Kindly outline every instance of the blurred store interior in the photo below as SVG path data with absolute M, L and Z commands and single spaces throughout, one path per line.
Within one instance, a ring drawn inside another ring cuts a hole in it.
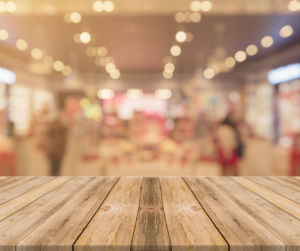
M 81 0 L 0 0 L 0 175 L 109 175 L 145 176 L 162 175 L 182 176 L 245 175 L 300 175 L 300 0 L 224 0 L 197 1 L 187 0 L 113 0 L 109 1 Z

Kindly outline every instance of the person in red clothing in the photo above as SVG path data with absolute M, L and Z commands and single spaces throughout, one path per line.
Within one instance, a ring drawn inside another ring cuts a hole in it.
M 292 176 L 300 176 L 300 134 L 296 134 L 294 138 L 294 143 L 291 150 L 291 154 L 290 159 L 291 163 L 290 174 Z

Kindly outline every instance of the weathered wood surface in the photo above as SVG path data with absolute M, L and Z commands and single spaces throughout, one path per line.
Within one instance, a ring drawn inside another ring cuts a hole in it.
M 33 177 L 0 177 L 0 251 L 130 251 L 265 251 L 300 251 L 300 177 L 148 177 Z

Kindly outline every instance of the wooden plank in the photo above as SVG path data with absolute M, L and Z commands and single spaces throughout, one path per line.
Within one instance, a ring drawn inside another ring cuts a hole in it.
M 299 204 L 280 195 L 268 189 L 249 180 L 243 177 L 231 177 L 231 179 L 238 183 L 249 190 L 257 194 L 273 204 L 292 215 L 297 218 L 300 219 L 300 206 Z
M 154 251 L 158 250 L 163 251 L 170 251 L 170 244 L 169 237 L 167 229 L 165 217 L 162 203 L 161 190 L 156 188 L 158 186 L 152 186 L 152 188 L 148 188 L 151 186 L 145 186 L 146 188 L 141 190 L 140 208 L 138 214 L 135 231 L 134 233 L 131 250 L 134 251 Z M 143 184 L 148 184 L 151 182 L 150 178 L 143 178 Z
M 34 230 L 42 224 L 50 217 L 54 214 L 64 205 L 70 200 L 85 187 L 86 187 L 93 178 L 89 177 L 75 177 L 52 190 L 30 204 L 18 211 L 4 219 L 0 223 L 0 251 L 15 251 L 15 246 Z
M 256 183 L 271 190 L 272 191 L 289 199 L 299 204 L 300 202 L 300 190 L 292 186 L 288 186 L 284 185 L 277 181 L 279 179 L 271 179 L 268 177 L 258 177 L 252 176 L 254 177 L 247 177 L 247 179 L 251 180 L 251 181 Z
M 195 251 L 199 250 L 204 251 L 208 250 L 212 251 L 216 250 L 223 251 L 228 250 L 228 245 L 213 224 L 191 191 L 182 178 L 176 177 L 161 177 L 160 180 L 163 198 L 163 202 L 168 230 L 172 247 L 172 251 L 191 250 Z
M 11 200 L 28 192 L 33 189 L 46 183 L 54 179 L 54 177 L 48 177 L 44 176 L 46 177 L 25 177 L 13 183 L 9 186 L 2 189 L 1 188 L 0 195 L 0 205 L 5 203 Z
M 4 189 L 9 186 L 13 185 L 17 182 L 20 181 L 18 182 L 22 181 L 22 179 L 26 178 L 24 177 L 7 177 L 7 178 L 2 180 L 0 183 L 0 192 L 3 188 Z
M 142 188 L 145 189 L 160 189 L 160 185 L 159 178 L 157 177 L 146 177 L 148 178 L 143 180 Z
M 5 203 L 1 205 L 0 206 L 0 220 L 1 220 L 14 213 L 31 203 L 43 195 L 58 187 L 72 178 L 70 177 L 59 177 L 55 179 L 32 190 L 27 193 L 20 196 Z
M 0 176 L 0 181 L 6 179 L 8 177 L 6 176 Z
M 55 250 L 66 251 L 72 251 L 72 246 L 100 207 L 108 194 L 119 178 L 115 177 L 98 177 L 92 179 L 89 184 L 68 202 L 62 206 L 59 210 L 50 217 L 17 245 L 16 251 L 34 251 L 38 250 L 45 251 Z
M 228 178 L 227 180 L 223 178 L 217 177 L 212 177 L 208 179 L 214 184 L 227 196 L 237 204 L 240 208 L 246 212 L 261 225 L 269 231 L 286 245 L 288 251 L 295 250 L 300 250 L 300 221 L 291 215 L 287 213 L 261 197 L 239 184 Z
M 230 247 L 230 250 L 235 251 L 245 250 L 249 251 L 268 250 L 285 251 L 285 245 L 266 229 L 255 221 L 251 216 L 244 211 L 206 178 L 202 177 L 186 177 L 185 180 L 195 195 L 205 211 L 226 240 Z M 222 177 L 225 181 L 227 178 Z
M 268 178 L 277 182 L 287 187 L 291 187 L 293 189 L 298 189 L 300 192 L 300 180 L 299 180 L 294 177 L 285 177 L 281 176 L 279 177 L 269 176 Z
M 74 245 L 74 251 L 81 251 L 85 250 L 94 251 L 113 250 L 116 251 L 130 251 L 130 248 L 135 226 L 138 211 L 140 194 L 142 183 L 142 177 L 122 177 L 113 188 L 108 196 L 85 230 Z

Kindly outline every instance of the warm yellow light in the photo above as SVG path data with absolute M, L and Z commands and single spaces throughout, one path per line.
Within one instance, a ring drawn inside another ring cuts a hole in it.
M 103 2 L 99 1 L 96 1 L 95 3 L 94 1 L 93 8 L 96 12 L 102 12 L 104 8 L 104 6 Z
M 186 42 L 191 42 L 192 41 L 194 36 L 193 35 L 192 33 L 188 32 L 186 34 Z
M 166 79 L 171 79 L 173 76 L 173 72 L 169 72 L 165 71 L 163 73 L 163 77 Z
M 103 47 L 101 47 L 97 49 L 97 53 L 99 56 L 103 56 L 103 57 L 107 55 L 108 51 L 107 48 Z
M 196 12 L 195 12 L 191 14 L 190 18 L 192 22 L 197 23 L 201 21 L 201 17 L 200 13 Z
M 42 51 L 39 49 L 36 48 L 31 51 L 31 56 L 35 59 L 40 59 L 42 56 Z
M 71 21 L 74 23 L 79 23 L 81 20 L 81 15 L 77 12 L 73 12 L 70 16 Z
M 228 57 L 225 61 L 225 65 L 230 68 L 234 67 L 236 63 L 235 59 L 232 57 Z
M 250 56 L 254 56 L 258 51 L 258 49 L 256 45 L 249 45 L 246 49 L 247 54 Z
M 72 68 L 70 66 L 66 65 L 65 65 L 62 71 L 63 75 L 68 76 L 72 73 Z
M 12 1 L 8 1 L 6 4 L 6 10 L 10 12 L 15 12 L 17 9 L 17 5 Z
M 9 36 L 8 32 L 6 30 L 2 29 L 0 29 L 0 40 L 7 40 Z
M 174 73 L 172 72 L 176 69 L 175 68 L 174 64 L 170 63 L 167 63 L 165 66 L 165 71 L 169 73 Z
M 272 37 L 270 36 L 265 36 L 261 41 L 261 45 L 266 48 L 270 47 L 270 45 L 271 47 L 274 41 Z
M 109 74 L 110 73 L 117 68 L 116 67 L 113 63 L 108 63 L 106 66 L 106 70 Z
M 64 69 L 64 65 L 63 62 L 59 61 L 57 61 L 53 64 L 53 68 L 57 71 L 62 71 Z
M 112 90 L 108 89 L 101 89 L 103 90 L 99 90 L 98 93 L 98 97 L 101 99 L 112 99 L 114 96 L 114 92 Z
M 127 91 L 127 97 L 131 99 L 137 99 L 142 98 L 143 94 L 143 92 L 141 90 L 137 89 L 131 89 Z
M 179 23 L 182 23 L 183 22 L 185 18 L 183 13 L 180 12 L 176 14 L 175 17 L 175 21 Z
M 80 39 L 82 43 L 86 44 L 90 42 L 91 40 L 91 35 L 89 33 L 85 32 L 84 32 L 80 34 Z
M 212 3 L 209 1 L 204 1 L 203 3 L 202 1 L 201 8 L 202 10 L 206 12 L 210 11 L 212 8 Z
M 168 89 L 158 89 L 157 91 L 156 89 L 155 95 L 157 99 L 170 99 L 172 96 L 172 92 Z
M 190 5 L 190 9 L 195 12 L 202 10 L 201 9 L 201 2 L 197 1 L 193 1 Z
M 64 21 L 67 23 L 72 23 L 71 17 L 71 13 L 66 13 L 64 16 Z
M 6 10 L 6 4 L 2 1 L 0 1 L 0 12 L 5 12 Z
M 213 69 L 209 68 L 205 70 L 204 73 L 204 77 L 208 79 L 212 79 L 214 76 L 215 75 Z
M 300 8 L 299 9 L 300 5 L 299 2 L 296 0 L 291 0 L 293 1 L 289 2 L 288 7 L 289 10 L 295 12 L 293 11 L 298 11 Z
M 46 56 L 44 59 L 44 63 L 48 66 L 52 66 L 54 62 L 54 61 L 53 57 L 50 56 Z
M 235 55 L 235 57 L 236 61 L 241 62 L 245 61 L 247 57 L 246 53 L 243 51 L 238 51 Z
M 211 66 L 211 68 L 214 72 L 214 74 L 215 76 L 219 74 L 220 72 L 220 70 L 218 66 L 214 65 L 215 66 Z
M 177 32 L 176 36 L 176 40 L 181 43 L 185 41 L 186 39 L 186 33 L 182 31 L 178 31 L 180 32 Z
M 19 39 L 18 41 L 17 39 L 16 46 L 19 50 L 23 51 L 27 50 L 28 46 L 27 42 L 22 39 Z
M 289 25 L 285 25 L 287 26 L 282 27 L 279 33 L 281 37 L 285 38 L 291 36 L 293 33 L 293 28 Z
M 120 76 L 120 71 L 116 69 L 115 69 L 111 71 L 110 74 L 111 78 L 114 79 L 118 79 Z
M 179 56 L 181 53 L 181 48 L 178 46 L 176 45 L 172 47 L 170 51 L 173 56 Z
M 115 6 L 113 5 L 115 4 L 110 1 L 106 1 L 105 3 L 104 1 L 104 6 L 103 7 L 106 12 L 112 12 L 113 11 Z

